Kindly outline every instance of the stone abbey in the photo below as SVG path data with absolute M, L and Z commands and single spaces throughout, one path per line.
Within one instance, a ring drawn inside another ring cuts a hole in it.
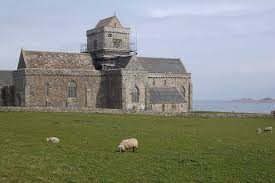
M 95 28 L 87 31 L 87 48 L 85 52 L 77 53 L 53 52 L 21 50 L 18 66 L 16 71 L 0 71 L 0 106 L 42 107 L 80 109 L 93 109 L 100 108 L 119 109 L 130 112 L 145 111 L 155 113 L 180 113 L 192 111 L 192 85 L 191 74 L 187 72 L 180 59 L 168 58 L 158 58 L 140 57 L 131 49 L 130 42 L 130 29 L 123 27 L 117 17 L 113 16 L 99 21 Z

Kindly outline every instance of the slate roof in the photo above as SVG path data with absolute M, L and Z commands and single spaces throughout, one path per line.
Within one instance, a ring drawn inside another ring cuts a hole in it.
M 1 70 L 0 71 L 0 86 L 4 86 L 13 85 L 13 71 Z
M 116 63 L 115 66 L 116 69 L 122 68 L 128 70 L 144 70 L 144 69 L 141 65 L 141 64 L 138 59 L 135 55 L 131 56 L 123 56 L 111 59 L 112 61 Z
M 153 104 L 172 104 L 183 103 L 184 101 L 183 97 L 182 96 L 179 92 L 175 87 L 171 87 L 169 88 L 150 88 L 150 103 Z
M 180 59 L 164 58 L 158 58 L 142 57 L 138 57 L 138 59 L 140 62 L 143 68 L 153 73 L 175 73 L 182 74 L 187 73 L 185 68 Z
M 150 72 L 151 73 L 171 73 L 182 74 L 187 73 L 185 68 L 180 60 L 181 59 L 163 58 L 157 58 L 143 57 L 129 56 L 126 56 L 122 57 L 118 57 L 111 60 L 115 62 L 116 62 L 116 68 L 124 68 L 128 70 L 133 70 L 137 69 L 142 70 L 146 70 Z M 134 68 L 132 65 L 134 65 L 135 64 Z
M 106 18 L 101 20 L 97 23 L 96 28 L 105 27 L 117 27 L 121 28 L 123 27 L 119 20 L 116 16 L 111 16 L 113 17 Z
M 27 68 L 32 68 L 53 69 L 86 69 L 95 70 L 92 58 L 90 54 L 88 53 L 75 53 L 53 52 L 31 51 L 22 50 L 21 57 L 18 65 L 18 69 L 26 67 Z

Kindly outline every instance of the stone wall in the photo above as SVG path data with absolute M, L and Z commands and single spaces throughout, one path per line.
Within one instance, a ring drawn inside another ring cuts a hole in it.
M 20 69 L 16 74 L 15 81 L 15 85 L 16 106 L 20 106 L 20 99 L 21 101 L 21 106 L 32 107 L 46 107 L 79 108 L 83 108 L 88 107 L 92 108 L 101 107 L 104 100 L 104 94 L 105 88 L 104 83 L 105 77 L 100 71 L 92 70 L 55 70 L 33 69 L 25 69 L 23 73 Z M 71 81 L 76 82 L 76 98 L 68 98 L 68 86 Z
M 141 110 L 145 110 L 146 108 L 147 99 L 146 94 L 147 94 L 146 89 L 147 82 L 148 76 L 147 78 L 148 73 L 143 71 L 138 71 L 130 70 L 132 71 L 122 70 L 122 108 L 125 110 L 134 110 L 138 111 Z M 132 98 L 132 94 L 133 90 L 136 86 L 138 88 L 139 96 L 139 101 L 137 102 L 133 102 Z
M 192 87 L 191 74 L 183 74 L 163 73 L 149 73 L 148 78 L 148 87 L 176 87 L 180 93 L 184 96 L 185 103 L 179 106 L 183 106 L 177 109 L 181 112 L 188 112 L 192 111 L 192 95 L 193 95 L 192 91 Z M 159 110 L 159 106 L 155 107 Z
M 26 76 L 26 70 L 24 69 L 20 69 L 14 72 L 14 90 L 14 105 L 17 106 L 25 106 L 25 92 Z
M 130 29 L 128 28 L 119 28 L 109 27 L 105 27 L 104 30 L 104 49 L 114 50 L 121 51 L 119 50 L 129 51 L 129 41 Z M 117 39 L 122 40 L 121 46 L 118 48 L 114 47 L 114 40 L 116 40 Z
M 176 87 L 180 92 L 183 86 L 185 89 L 185 93 L 184 97 L 186 102 L 174 105 L 170 104 L 164 104 L 165 112 L 170 113 L 174 112 L 179 113 L 191 111 L 192 97 L 192 86 L 190 74 L 150 73 L 144 70 L 136 70 L 136 68 L 128 68 L 126 69 L 122 69 L 106 71 L 77 69 L 77 70 L 60 69 L 56 70 L 34 69 L 20 69 L 15 72 L 14 76 L 15 106 L 38 107 L 50 107 L 73 108 L 108 108 L 138 111 L 149 110 L 158 113 L 164 112 L 162 104 L 150 105 L 150 87 Z M 68 98 L 68 86 L 71 81 L 76 82 L 77 92 L 77 98 Z M 139 92 L 139 102 L 133 102 L 132 97 L 132 92 L 134 87 L 137 87 Z
M 158 113 L 151 111 L 136 111 L 132 110 L 110 109 L 101 109 L 87 108 L 77 109 L 67 108 L 41 107 L 6 107 L 0 106 L 0 112 L 71 112 L 92 113 L 96 113 L 117 114 L 126 114 L 147 115 L 168 116 L 175 116 L 187 118 L 271 118 L 275 119 L 275 116 L 271 115 L 272 114 L 258 113 L 180 113 L 182 114 L 174 113 L 169 113 L 171 114 L 163 113 Z
M 188 107 L 187 103 L 181 103 L 177 104 L 150 104 L 149 110 L 150 109 L 155 112 L 158 113 L 178 113 L 180 114 L 182 112 L 188 111 Z
M 130 30 L 129 28 L 117 27 L 102 27 L 93 29 L 87 31 L 87 48 L 89 52 L 96 53 L 97 58 L 98 57 L 103 57 L 129 55 L 129 42 Z M 116 41 L 122 41 L 118 43 L 118 47 L 114 45 Z
M 88 51 L 93 52 L 97 50 L 103 49 L 104 45 L 104 29 L 102 28 L 98 28 L 96 29 L 88 30 L 86 34 L 87 36 L 87 47 Z M 95 42 L 96 40 L 96 44 L 95 46 Z
M 0 86 L 0 106 L 13 106 L 14 104 L 14 87 L 12 86 Z
M 149 73 L 146 71 L 122 70 L 122 108 L 126 110 L 152 110 L 158 113 L 163 111 L 163 104 L 150 104 L 150 96 L 149 89 L 152 87 L 176 87 L 180 92 L 184 86 L 185 91 L 184 98 L 186 102 L 184 103 L 176 104 L 176 107 L 172 106 L 172 104 L 164 104 L 165 112 L 176 112 L 178 113 L 192 111 L 192 91 L 191 74 L 183 74 L 161 73 Z M 132 91 L 135 86 L 139 88 L 139 103 L 132 103 Z

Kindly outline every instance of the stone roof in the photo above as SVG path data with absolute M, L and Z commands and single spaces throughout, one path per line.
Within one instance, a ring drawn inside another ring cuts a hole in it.
M 18 66 L 18 69 L 25 68 L 32 68 L 53 69 L 80 69 L 91 70 L 95 70 L 92 58 L 90 54 L 88 53 L 74 53 L 54 52 L 32 51 L 30 51 L 22 50 Z
M 171 87 L 169 88 L 150 88 L 150 103 L 153 104 L 172 104 L 183 103 L 184 101 L 183 97 L 182 96 L 179 92 L 175 87 Z
M 121 28 L 123 27 L 119 20 L 116 16 L 114 16 L 100 20 L 97 24 L 95 28 L 106 27 L 116 27 Z
M 13 71 L 1 70 L 0 71 L 0 86 L 4 86 L 13 85 Z
M 127 70 L 145 70 L 151 73 L 167 73 L 182 74 L 187 73 L 185 68 L 182 63 L 180 59 L 166 58 L 158 58 L 142 57 L 138 57 L 134 56 L 130 56 L 118 57 L 111 60 L 115 62 L 116 62 L 116 68 L 123 68 Z
M 166 58 L 160 58 L 142 57 L 138 57 L 138 59 L 140 62 L 143 68 L 147 70 L 152 73 L 173 73 L 182 74 L 187 73 L 185 68 L 180 59 Z

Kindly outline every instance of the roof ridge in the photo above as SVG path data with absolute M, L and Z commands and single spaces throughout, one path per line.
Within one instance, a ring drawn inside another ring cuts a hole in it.
M 100 19 L 96 25 L 95 28 L 108 27 L 110 27 L 108 26 L 110 23 L 111 22 L 113 21 L 111 20 L 116 20 L 117 24 L 118 22 L 118 27 L 123 27 L 120 21 L 117 16 L 110 16 L 112 17 L 103 18 L 105 19 Z M 110 26 L 111 27 L 112 27 L 114 26 Z M 117 27 L 116 25 L 115 27 Z
M 41 52 L 44 53 L 57 53 L 55 54 L 59 53 L 60 55 L 60 53 L 67 54 L 88 54 L 90 53 L 85 53 L 71 52 L 57 51 L 47 51 L 33 50 L 23 50 L 24 52 L 28 52 L 41 53 Z
M 164 59 L 177 60 L 182 60 L 179 58 L 165 57 L 148 57 L 140 56 L 137 58 L 144 58 L 157 59 Z
M 112 16 L 105 18 L 99 20 L 99 21 L 104 20 L 111 19 L 112 18 L 116 18 L 114 17 L 118 18 L 117 17 L 113 15 L 114 16 Z

